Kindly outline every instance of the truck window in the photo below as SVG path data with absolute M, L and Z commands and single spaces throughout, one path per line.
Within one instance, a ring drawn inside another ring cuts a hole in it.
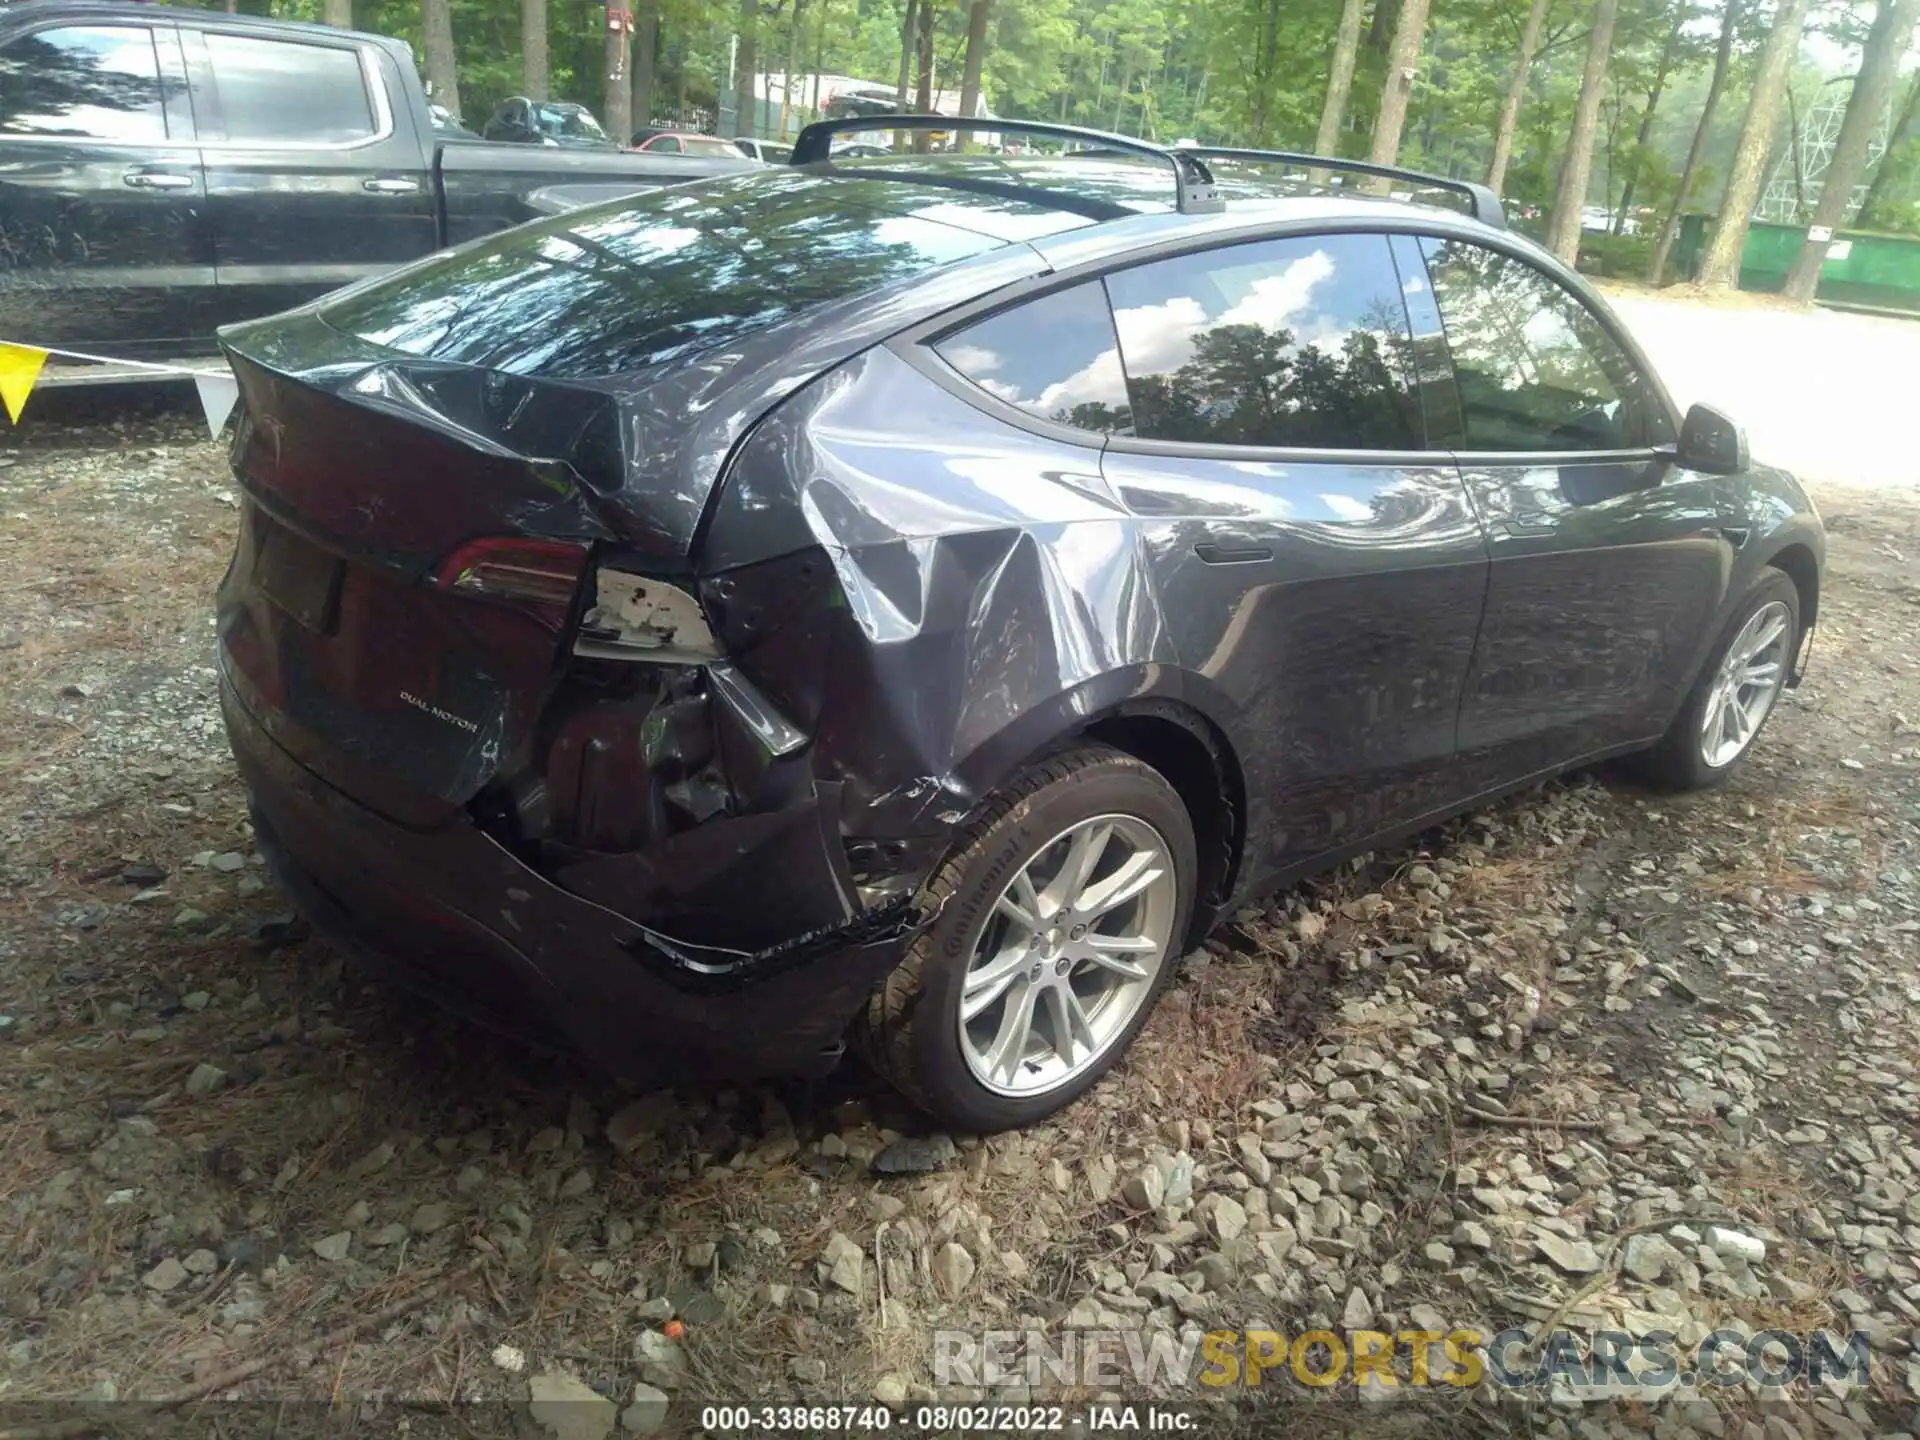
M 51 28 L 14 40 L 0 51 L 0 133 L 71 137 L 127 143 L 165 142 L 167 135 L 152 29 L 129 24 Z
M 217 85 L 227 139 L 238 141 L 346 143 L 374 137 L 376 128 L 359 51 L 353 49 L 211 32 L 204 36 Z

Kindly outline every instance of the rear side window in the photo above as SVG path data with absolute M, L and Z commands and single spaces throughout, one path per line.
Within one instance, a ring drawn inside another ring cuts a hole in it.
M 1041 419 L 1095 432 L 1131 433 L 1131 412 L 1111 315 L 1101 283 L 1092 280 L 993 315 L 934 345 L 941 358 L 981 388 Z
M 1262 447 L 1404 450 L 1423 448 L 1419 413 L 1410 377 L 1411 338 L 1399 283 L 1384 236 L 1347 234 L 1272 239 L 1191 254 L 1112 273 L 1106 277 L 1139 436 L 1168 441 Z
M 372 137 L 377 131 L 358 50 L 209 32 L 204 38 L 215 77 L 226 136 L 234 141 L 343 143 Z
M 919 217 L 878 211 L 852 203 L 846 184 L 771 169 L 733 180 L 670 187 L 571 212 L 490 237 L 478 245 L 350 292 L 320 311 L 328 324 L 409 355 L 524 374 L 571 378 L 627 373 L 729 343 L 820 305 L 872 292 L 941 265 L 1001 247 L 997 238 Z
M 151 143 L 168 138 L 153 33 L 147 26 L 102 25 L 53 28 L 13 40 L 0 53 L 0 133 L 84 138 L 126 143 Z
M 1467 242 L 1429 238 L 1421 241 L 1456 372 L 1467 450 L 1568 452 L 1637 449 L 1672 440 L 1670 421 L 1650 381 L 1586 306 L 1562 285 L 1523 260 Z

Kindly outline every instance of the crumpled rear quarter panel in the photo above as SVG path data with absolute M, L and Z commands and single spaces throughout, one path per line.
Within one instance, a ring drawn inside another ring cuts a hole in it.
M 1113 500 L 1100 474 L 1098 450 L 1051 439 L 994 421 L 883 348 L 866 352 L 793 398 L 765 421 L 738 453 L 715 503 L 702 554 L 702 598 L 729 654 L 791 721 L 814 736 L 815 778 L 843 782 L 845 827 L 859 837 L 927 837 L 949 831 L 991 786 L 1078 713 L 1088 716 L 1150 686 L 1150 670 L 1174 659 L 1135 523 Z

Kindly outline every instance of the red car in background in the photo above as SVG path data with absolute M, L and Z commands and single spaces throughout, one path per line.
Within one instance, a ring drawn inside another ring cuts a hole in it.
M 661 131 L 648 134 L 644 133 L 634 136 L 630 148 L 636 152 L 682 154 L 706 157 L 739 158 L 740 152 L 730 141 L 701 133 L 681 131 Z

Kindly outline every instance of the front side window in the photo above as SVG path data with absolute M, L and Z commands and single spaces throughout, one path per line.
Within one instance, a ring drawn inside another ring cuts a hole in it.
M 377 132 L 358 50 L 217 33 L 204 36 L 217 85 L 228 140 L 271 143 L 290 141 L 342 143 L 370 138 Z
M 1040 418 L 1093 432 L 1131 433 L 1131 414 L 1112 318 L 1100 282 L 1090 281 L 1053 293 L 989 317 L 937 343 L 934 348 L 943 359 L 980 388 Z
M 153 32 L 144 25 L 100 25 L 53 28 L 14 40 L 0 51 L 0 133 L 82 138 L 124 143 L 165 142 L 167 134 Z
M 1464 448 L 1471 451 L 1594 451 L 1638 449 L 1671 441 L 1670 422 L 1652 384 L 1588 308 L 1558 282 L 1521 259 L 1468 242 L 1427 238 L 1422 244 L 1453 360 L 1464 420 Z
M 1138 435 L 1168 441 L 1246 446 L 1401 451 L 1423 448 L 1419 414 L 1410 375 L 1410 333 L 1397 275 L 1383 235 L 1337 234 L 1265 240 L 1186 255 L 1113 273 L 1106 277 Z

